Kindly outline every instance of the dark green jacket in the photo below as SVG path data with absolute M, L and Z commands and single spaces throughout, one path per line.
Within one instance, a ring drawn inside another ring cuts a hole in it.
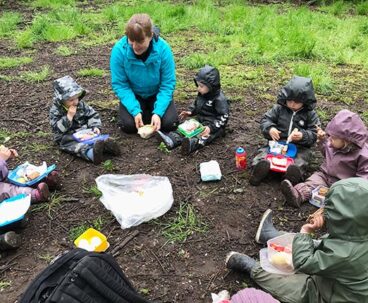
M 302 302 L 361 303 L 368 302 L 368 185 L 368 181 L 361 178 L 349 178 L 335 183 L 331 188 L 326 198 L 325 215 L 326 228 L 329 234 L 315 249 L 311 236 L 304 234 L 297 234 L 293 242 L 293 262 L 296 269 L 300 272 L 311 275 L 304 286 Z

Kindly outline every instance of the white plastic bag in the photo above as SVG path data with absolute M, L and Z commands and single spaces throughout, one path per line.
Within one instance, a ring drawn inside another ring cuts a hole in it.
M 135 175 L 119 175 L 110 174 L 100 176 L 96 179 L 97 187 L 103 194 L 100 200 L 107 209 L 111 211 L 121 225 L 122 229 L 131 227 L 158 217 L 166 213 L 171 207 L 173 203 L 173 193 L 171 183 L 167 177 L 157 176 L 153 176 L 145 174 Z

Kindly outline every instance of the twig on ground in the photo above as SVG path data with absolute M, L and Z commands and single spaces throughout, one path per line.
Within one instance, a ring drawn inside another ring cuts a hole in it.
M 24 123 L 32 127 L 34 126 L 33 124 L 26 120 L 21 118 L 12 118 L 10 119 L 0 119 L 3 121 L 8 122 L 12 121 L 13 122 L 19 122 Z
M 124 241 L 112 249 L 111 254 L 114 257 L 118 256 L 120 254 L 120 250 L 126 245 L 135 237 L 139 234 L 139 231 L 137 230 L 135 230 L 123 240 Z
M 151 250 L 150 251 L 153 255 L 159 264 L 162 269 L 164 273 L 167 273 L 167 271 L 163 266 L 157 255 Z

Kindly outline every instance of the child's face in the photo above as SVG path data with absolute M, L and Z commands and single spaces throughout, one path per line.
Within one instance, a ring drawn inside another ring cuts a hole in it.
M 294 111 L 298 111 L 299 110 L 303 107 L 303 103 L 294 101 L 292 100 L 287 100 L 286 103 L 287 107 L 292 110 Z
M 196 83 L 198 84 L 197 91 L 202 95 L 207 94 L 209 92 L 209 88 L 204 84 L 200 82 Z
M 79 102 L 79 95 L 75 95 L 77 96 L 74 96 L 65 101 L 64 100 L 64 104 L 68 109 L 71 106 L 77 106 Z
M 347 142 L 345 140 L 332 136 L 329 137 L 329 142 L 330 146 L 334 148 L 335 149 L 340 149 L 346 146 L 347 144 Z

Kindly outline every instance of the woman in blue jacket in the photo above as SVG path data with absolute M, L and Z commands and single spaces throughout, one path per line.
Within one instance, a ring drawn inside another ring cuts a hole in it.
M 178 117 L 175 105 L 173 99 L 173 94 L 176 82 L 174 58 L 170 47 L 166 41 L 159 37 L 159 33 L 158 29 L 154 27 L 148 14 L 136 14 L 131 17 L 126 26 L 125 32 L 125 36 L 118 41 L 113 48 L 110 60 L 110 65 L 112 81 L 112 87 L 120 102 L 119 115 L 121 129 L 128 133 L 135 133 L 137 129 L 145 124 L 150 124 L 154 126 L 156 131 L 160 129 L 167 131 L 176 129 L 178 121 Z

